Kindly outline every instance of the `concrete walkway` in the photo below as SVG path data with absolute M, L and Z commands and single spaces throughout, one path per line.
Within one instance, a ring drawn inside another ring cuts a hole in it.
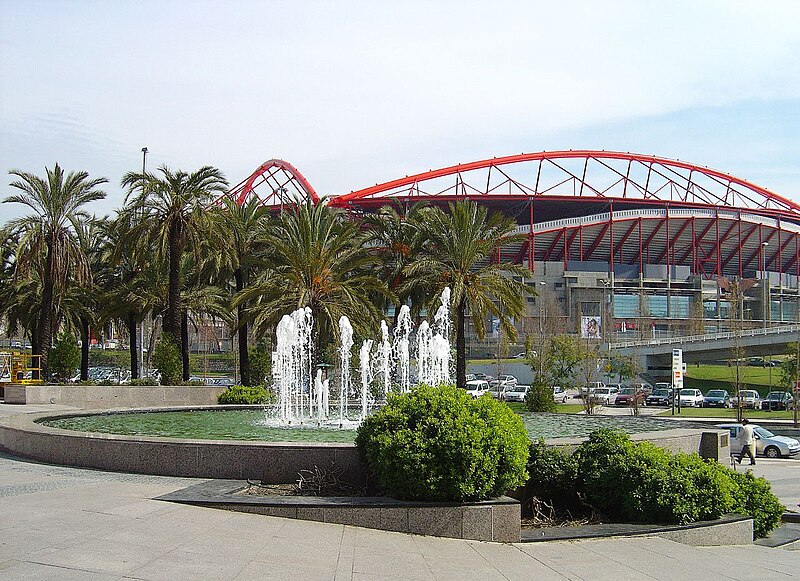
M 198 481 L 191 479 L 112 473 L 39 464 L 0 454 L 0 579 L 72 580 L 139 579 L 155 580 L 204 579 L 580 579 L 638 580 L 715 579 L 789 579 L 800 575 L 800 552 L 756 546 L 695 548 L 655 538 L 600 540 L 508 545 L 417 536 L 322 523 L 284 519 L 173 504 L 151 499 Z

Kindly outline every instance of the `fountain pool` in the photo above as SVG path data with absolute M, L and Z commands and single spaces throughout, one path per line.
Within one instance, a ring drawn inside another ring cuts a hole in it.
M 353 443 L 355 436 L 355 429 L 341 429 L 320 427 L 280 427 L 266 420 L 262 408 L 257 409 L 169 411 L 106 413 L 42 420 L 43 425 L 69 430 L 137 436 L 151 436 L 200 440 L 234 440 L 280 442 L 314 442 Z M 650 432 L 674 429 L 676 423 L 665 419 L 624 416 L 582 416 L 558 414 L 521 413 L 521 417 L 532 440 L 569 437 L 585 437 L 595 430 L 608 427 L 618 428 L 630 433 Z M 350 412 L 356 419 L 360 410 L 351 408 Z

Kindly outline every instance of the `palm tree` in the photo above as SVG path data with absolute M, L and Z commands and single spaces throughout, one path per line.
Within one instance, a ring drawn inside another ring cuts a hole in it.
M 160 177 L 150 173 L 126 173 L 121 184 L 128 189 L 126 204 L 131 201 L 123 212 L 127 219 L 140 218 L 130 231 L 135 240 L 140 234 L 149 241 L 159 258 L 168 263 L 168 289 L 163 327 L 175 340 L 179 349 L 183 350 L 181 335 L 181 320 L 183 308 L 181 301 L 181 263 L 184 253 L 189 249 L 198 253 L 204 239 L 215 234 L 208 228 L 209 220 L 207 209 L 212 203 L 215 197 L 227 192 L 228 184 L 220 170 L 207 165 L 192 173 L 180 171 L 174 172 L 165 166 L 159 167 Z
M 45 167 L 46 179 L 16 169 L 8 172 L 18 178 L 9 185 L 20 192 L 5 198 L 4 203 L 19 203 L 29 207 L 33 214 L 10 221 L 11 228 L 18 228 L 21 233 L 18 249 L 15 274 L 26 276 L 28 268 L 37 268 L 42 290 L 36 325 L 37 338 L 34 352 L 41 355 L 42 375 L 47 376 L 47 359 L 52 343 L 55 315 L 67 282 L 71 276 L 80 284 L 89 276 L 88 264 L 74 233 L 81 222 L 89 220 L 90 216 L 82 207 L 86 204 L 104 198 L 106 194 L 97 188 L 108 181 L 104 178 L 90 179 L 87 171 L 71 172 L 65 176 L 61 167 L 57 163 L 52 170 Z
M 419 204 L 403 207 L 398 204 L 398 208 L 391 206 L 383 206 L 376 213 L 365 216 L 363 220 L 367 230 L 367 242 L 380 259 L 379 277 L 386 281 L 391 291 L 397 295 L 398 302 L 395 306 L 395 319 L 399 312 L 399 307 L 410 301 L 413 305 L 422 304 L 421 297 L 411 297 L 409 293 L 413 290 L 403 286 L 405 268 L 413 262 L 420 248 L 421 239 L 419 218 L 421 208 Z
M 245 203 L 240 206 L 228 197 L 223 200 L 223 205 L 215 214 L 215 228 L 226 234 L 226 244 L 221 248 L 215 248 L 209 255 L 206 267 L 211 266 L 212 279 L 216 275 L 219 284 L 225 284 L 233 278 L 235 292 L 239 293 L 248 285 L 255 268 L 263 265 L 263 260 L 259 260 L 261 241 L 265 236 L 270 220 L 269 212 L 256 197 L 252 197 Z M 248 344 L 248 323 L 245 315 L 246 303 L 237 303 L 236 327 L 238 334 L 238 342 L 240 373 L 241 385 L 251 385 Z
M 490 315 L 498 318 L 503 332 L 512 339 L 516 337 L 516 331 L 509 317 L 521 317 L 525 311 L 525 295 L 534 291 L 524 281 L 530 272 L 522 266 L 492 260 L 493 255 L 504 245 L 522 239 L 513 233 L 516 225 L 512 219 L 496 213 L 488 216 L 486 210 L 470 200 L 449 204 L 449 213 L 435 207 L 427 208 L 421 213 L 421 232 L 424 239 L 418 259 L 406 268 L 407 281 L 406 286 L 410 289 L 422 287 L 437 299 L 444 287 L 451 287 L 451 299 L 456 317 L 456 384 L 463 387 L 466 383 L 465 322 L 468 310 L 478 336 L 482 339 L 485 335 L 485 319 Z
M 299 308 L 307 307 L 311 309 L 317 329 L 317 345 L 331 342 L 338 332 L 338 321 L 343 314 L 349 317 L 356 332 L 366 335 L 373 333 L 383 314 L 372 299 L 377 296 L 384 300 L 393 298 L 385 282 L 376 276 L 377 258 L 364 246 L 364 237 L 356 223 L 345 219 L 341 212 L 322 203 L 315 204 L 308 202 L 286 212 L 270 229 L 265 238 L 265 256 L 270 268 L 235 298 L 234 305 L 248 304 L 246 314 L 252 321 L 255 334 L 268 333 L 281 316 Z

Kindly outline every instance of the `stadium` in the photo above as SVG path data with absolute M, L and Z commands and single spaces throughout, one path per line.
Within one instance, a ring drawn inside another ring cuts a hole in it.
M 763 327 L 798 321 L 798 283 L 800 272 L 800 204 L 743 179 L 693 163 L 647 155 L 607 151 L 573 150 L 521 154 L 482 160 L 410 175 L 327 199 L 327 203 L 359 215 L 388 204 L 441 204 L 467 198 L 514 218 L 525 241 L 499 250 L 495 258 L 528 266 L 540 296 L 529 298 L 528 317 L 515 323 L 523 333 L 543 329 L 542 320 L 557 321 L 561 331 L 578 332 L 587 321 L 599 328 L 604 340 L 681 335 Z M 239 204 L 255 195 L 263 204 L 276 208 L 307 198 L 319 203 L 322 198 L 294 165 L 275 159 L 266 162 L 230 191 Z

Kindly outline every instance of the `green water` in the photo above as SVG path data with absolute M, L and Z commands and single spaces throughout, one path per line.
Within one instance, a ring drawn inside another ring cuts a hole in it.
M 101 414 L 57 419 L 43 421 L 44 425 L 70 430 L 139 436 L 155 436 L 190 439 L 263 441 L 286 442 L 314 442 L 353 443 L 355 436 L 355 430 L 323 428 L 318 429 L 271 427 L 265 420 L 265 412 L 260 410 L 194 410 L 182 411 Z M 575 415 L 522 413 L 521 416 L 531 439 L 588 436 L 592 431 L 606 427 L 616 427 L 629 433 L 664 430 L 674 428 L 675 424 L 669 421 L 651 418 L 624 416 L 600 416 L 588 417 Z

